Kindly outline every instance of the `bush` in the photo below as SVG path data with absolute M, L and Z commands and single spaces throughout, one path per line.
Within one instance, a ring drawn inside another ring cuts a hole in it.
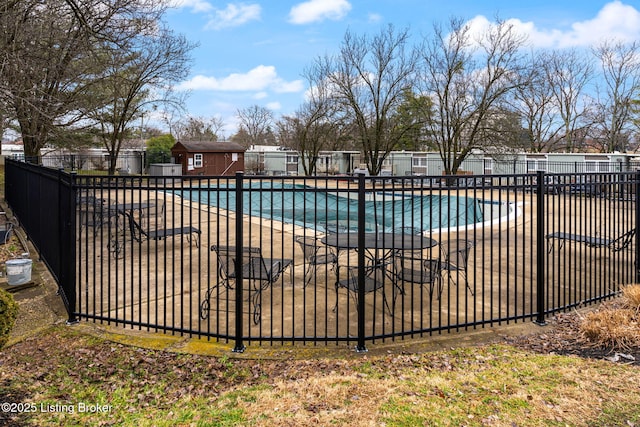
M 14 300 L 13 296 L 8 292 L 0 288 L 0 349 L 4 346 L 8 340 L 10 332 L 14 325 L 18 312 L 18 307 Z

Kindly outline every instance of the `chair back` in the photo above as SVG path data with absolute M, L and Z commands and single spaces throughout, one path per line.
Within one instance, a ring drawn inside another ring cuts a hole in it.
M 365 293 L 368 293 L 384 287 L 387 276 L 387 271 L 391 266 L 389 261 L 385 261 L 365 266 L 364 279 L 365 285 L 364 289 Z M 345 266 L 347 269 L 347 279 L 338 282 L 336 286 L 346 288 L 356 293 L 358 289 L 358 266 Z
M 295 239 L 302 249 L 305 260 L 310 263 L 314 263 L 317 251 L 318 251 L 318 247 L 316 239 L 314 236 L 308 236 L 296 236 Z
M 623 234 L 611 242 L 609 246 L 610 250 L 614 252 L 622 251 L 623 250 L 630 246 L 636 233 L 636 229 L 634 228 L 629 231 Z
M 163 199 L 156 199 L 154 200 L 148 200 L 149 207 L 144 209 L 144 213 L 141 214 L 142 224 L 146 224 L 147 229 L 164 228 L 164 224 L 165 202 Z
M 267 280 L 271 278 L 260 249 L 251 247 L 243 247 L 241 265 L 243 278 L 250 280 Z M 216 253 L 218 263 L 218 267 L 221 277 L 226 280 L 237 278 L 236 269 L 236 260 L 237 258 L 235 246 L 223 246 L 213 245 L 210 249 Z
M 461 270 L 466 271 L 470 252 L 475 245 L 475 242 L 471 240 L 461 239 L 453 239 L 455 240 L 444 241 L 440 243 L 440 245 L 443 257 L 444 268 Z
M 94 196 L 84 196 L 78 199 L 81 216 L 81 224 L 85 226 L 96 227 L 100 227 L 109 221 L 111 217 L 115 215 L 115 209 L 111 200 L 104 198 L 98 198 Z
M 420 284 L 428 284 L 437 281 L 441 274 L 441 260 L 438 258 L 434 259 L 403 252 L 396 257 L 395 272 L 396 277 L 399 281 Z
M 320 238 L 312 236 L 296 236 L 296 240 L 302 249 L 305 261 L 307 263 L 311 265 L 317 266 L 325 264 L 333 265 L 337 263 L 338 258 L 336 253 L 329 247 L 321 242 Z

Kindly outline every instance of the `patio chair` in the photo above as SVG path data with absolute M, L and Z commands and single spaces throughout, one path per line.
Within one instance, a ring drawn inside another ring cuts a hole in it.
M 124 211 L 120 213 L 128 224 L 132 239 L 140 243 L 147 240 L 163 240 L 169 237 L 173 237 L 181 235 L 185 235 L 190 243 L 195 243 L 196 248 L 200 246 L 200 238 L 201 230 L 193 226 L 186 226 L 166 229 L 142 227 L 136 220 L 131 212 Z M 121 254 L 124 238 L 124 234 L 121 241 L 117 236 L 111 237 L 109 244 L 109 249 L 117 254 Z
M 78 202 L 80 217 L 80 223 L 82 227 L 93 228 L 94 235 L 103 230 L 105 226 L 111 225 L 113 220 L 117 217 L 117 211 L 113 202 L 107 198 L 100 198 L 93 196 L 84 196 L 79 198 Z
M 253 320 L 254 324 L 259 324 L 261 317 L 261 293 L 275 283 L 281 275 L 292 263 L 292 259 L 281 259 L 263 258 L 260 248 L 250 247 L 242 247 L 241 269 L 242 277 L 250 285 L 245 288 L 248 292 L 248 299 L 251 305 Z M 209 287 L 200 306 L 200 316 L 204 321 L 209 315 L 211 297 L 214 291 L 219 291 L 221 286 L 227 289 L 234 289 L 237 277 L 237 248 L 233 246 L 223 246 L 213 245 L 210 250 L 216 253 L 220 281 L 216 284 Z
M 475 241 L 464 239 L 455 239 L 451 240 L 440 242 L 442 261 L 441 268 L 448 273 L 449 280 L 453 281 L 454 272 L 458 280 L 461 276 L 465 283 L 466 287 L 471 292 L 472 296 L 474 293 L 468 282 L 468 261 L 471 250 L 475 245 Z
M 309 235 L 301 235 L 295 237 L 295 239 L 302 249 L 305 261 L 304 280 L 304 287 L 306 287 L 310 282 L 318 268 L 322 266 L 328 266 L 329 269 L 334 270 L 338 260 L 337 254 L 329 247 L 321 243 L 320 238 Z
M 393 314 L 387 299 L 385 289 L 385 284 L 386 280 L 389 276 L 389 271 L 393 268 L 392 261 L 386 260 L 376 264 L 370 263 L 365 266 L 364 283 L 364 293 L 369 293 L 381 290 L 384 304 L 389 314 Z M 333 309 L 334 313 L 337 310 L 339 290 L 341 288 L 347 289 L 353 298 L 356 309 L 358 306 L 358 292 L 359 288 L 358 279 L 358 266 L 342 266 L 338 264 L 336 271 L 338 279 L 335 284 L 336 292 L 336 303 Z M 339 280 L 341 276 L 340 269 L 346 269 L 346 278 Z
M 166 229 L 154 228 L 146 228 L 141 226 L 130 213 L 124 213 L 128 218 L 131 233 L 134 239 L 139 242 L 146 240 L 162 240 L 168 237 L 172 237 L 180 235 L 186 235 L 189 242 L 195 242 L 195 246 L 199 248 L 200 242 L 200 237 L 201 231 L 197 228 L 193 226 L 186 226 Z
M 584 244 L 589 247 L 598 248 L 606 248 L 613 252 L 618 252 L 628 248 L 631 244 L 636 233 L 636 229 L 634 228 L 614 238 L 600 237 L 559 232 L 552 233 L 547 235 L 546 239 L 550 242 L 548 252 L 551 253 L 553 249 L 555 240 L 559 241 L 558 249 L 561 249 L 566 241 Z
M 438 292 L 437 297 L 440 298 L 443 289 L 442 280 L 442 263 L 440 259 L 433 259 L 416 256 L 412 251 L 407 252 L 399 252 L 395 258 L 394 272 L 398 291 L 402 294 L 406 294 L 405 284 L 415 284 L 424 287 L 428 286 L 428 292 L 430 299 L 433 297 L 433 291 L 437 286 Z M 394 304 L 395 302 L 395 293 L 394 295 Z
M 146 206 L 139 209 L 140 224 L 144 227 L 149 228 L 155 227 L 159 227 L 163 223 L 165 211 L 165 201 L 162 199 L 155 199 L 151 200 L 144 201 L 140 204 Z

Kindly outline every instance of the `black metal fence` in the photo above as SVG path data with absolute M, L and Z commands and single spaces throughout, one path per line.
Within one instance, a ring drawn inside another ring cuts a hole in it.
M 8 160 L 6 166 L 6 199 L 59 282 L 72 321 L 81 319 L 233 342 L 237 352 L 248 342 L 354 343 L 361 351 L 368 343 L 527 320 L 543 323 L 549 313 L 611 297 L 625 284 L 637 282 L 638 235 L 634 233 L 638 220 L 638 172 L 487 175 L 469 181 L 468 177 L 245 177 L 132 177 L 77 176 Z
M 74 215 L 75 207 L 75 193 L 72 177 L 67 174 L 51 169 L 35 167 L 25 163 L 7 160 L 5 171 L 5 196 L 15 215 L 38 250 L 40 257 L 45 263 L 60 286 L 64 284 L 68 292 L 60 293 L 69 309 L 75 306 L 75 261 L 76 255 Z

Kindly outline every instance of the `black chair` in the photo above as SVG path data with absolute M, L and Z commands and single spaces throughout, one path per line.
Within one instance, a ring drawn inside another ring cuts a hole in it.
M 292 259 L 272 259 L 263 257 L 260 248 L 248 247 L 242 247 L 241 271 L 243 279 L 247 281 L 248 300 L 251 302 L 254 325 L 260 323 L 261 315 L 261 293 L 276 282 L 284 271 L 292 264 Z M 237 248 L 233 246 L 223 246 L 213 245 L 210 250 L 216 253 L 220 282 L 208 288 L 200 307 L 200 316 L 203 320 L 208 317 L 210 309 L 210 300 L 214 291 L 219 291 L 221 286 L 228 289 L 233 289 L 238 278 L 236 269 L 237 261 Z
M 93 228 L 94 235 L 96 235 L 106 227 L 110 227 L 117 216 L 117 211 L 113 202 L 106 198 L 100 198 L 93 196 L 83 196 L 78 199 L 80 218 L 80 223 L 82 227 Z
M 550 242 L 548 252 L 551 253 L 553 249 L 555 240 L 559 240 L 559 249 L 561 249 L 566 241 L 571 241 L 584 244 L 589 247 L 598 248 L 606 248 L 613 252 L 619 252 L 629 247 L 633 241 L 637 230 L 634 228 L 614 238 L 610 238 L 575 234 L 560 232 L 551 233 L 546 236 L 546 239 Z
M 386 281 L 389 276 L 390 269 L 393 269 L 392 260 L 385 260 L 376 264 L 370 263 L 365 266 L 364 279 L 364 292 L 369 293 L 381 290 L 384 304 L 389 314 L 393 313 L 386 297 L 385 286 Z M 358 291 L 359 287 L 358 280 L 358 266 L 342 266 L 338 264 L 336 271 L 338 279 L 336 282 L 336 303 L 333 309 L 334 313 L 338 305 L 338 296 L 340 287 L 348 290 L 353 298 L 356 308 L 358 307 Z M 340 280 L 341 274 L 341 270 L 346 270 L 345 278 Z
M 442 280 L 442 263 L 440 259 L 435 259 L 425 258 L 418 256 L 411 252 L 399 252 L 395 258 L 394 272 L 396 279 L 396 285 L 398 290 L 402 295 L 407 293 L 405 286 L 407 283 L 412 285 L 416 284 L 423 287 L 428 285 L 428 295 L 432 299 L 434 288 L 438 289 L 437 297 L 440 298 L 443 289 Z M 395 302 L 395 293 L 394 295 L 394 304 Z
M 474 293 L 468 282 L 468 261 L 470 252 L 475 245 L 475 241 L 464 239 L 454 239 L 452 240 L 444 241 L 440 243 L 442 258 L 441 268 L 448 273 L 449 279 L 452 282 L 454 273 L 457 278 L 463 277 L 466 286 L 473 296 Z
M 317 272 L 317 269 L 322 266 L 328 266 L 330 270 L 334 270 L 337 264 L 338 260 L 337 254 L 332 249 L 321 243 L 320 238 L 309 235 L 302 235 L 300 236 L 296 236 L 295 239 L 302 249 L 305 261 L 304 280 L 304 286 L 306 287 L 313 277 L 313 273 Z
M 195 243 L 196 248 L 200 246 L 200 240 L 201 230 L 191 225 L 173 228 L 164 229 L 151 227 L 149 228 L 144 227 L 136 220 L 131 212 L 120 212 L 120 216 L 124 216 L 125 220 L 128 224 L 129 231 L 133 240 L 139 243 L 148 240 L 163 240 L 169 237 L 173 237 L 181 235 L 185 235 L 189 243 Z M 124 233 L 119 233 L 117 229 L 111 237 L 108 246 L 110 251 L 115 253 L 118 257 L 121 255 L 126 237 Z
M 142 227 L 135 219 L 131 213 L 125 212 L 124 215 L 128 218 L 130 231 L 133 239 L 139 242 L 147 240 L 162 240 L 168 237 L 172 237 L 180 235 L 186 235 L 189 242 L 195 242 L 195 246 L 199 248 L 201 231 L 197 228 L 193 226 L 187 226 L 163 229 L 150 227 L 148 228 Z
M 151 200 L 147 200 L 140 203 L 138 208 L 131 211 L 132 215 L 136 213 L 134 212 L 138 210 L 139 224 L 144 228 L 150 229 L 155 228 L 159 228 L 163 225 L 165 210 L 165 201 L 162 199 L 155 199 Z

